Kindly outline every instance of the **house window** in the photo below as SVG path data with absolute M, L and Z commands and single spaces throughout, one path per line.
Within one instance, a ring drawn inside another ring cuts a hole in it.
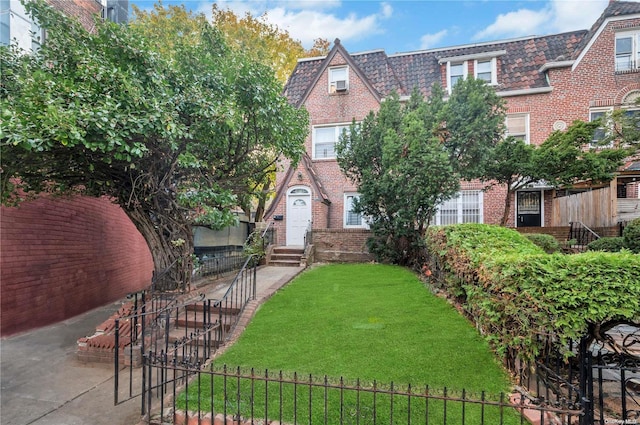
M 349 87 L 348 81 L 349 83 L 348 66 L 342 66 L 338 67 L 329 68 L 329 93 L 346 92 Z
M 362 215 L 359 213 L 354 212 L 354 202 L 361 196 L 358 194 L 352 194 L 346 193 L 344 196 L 344 228 L 366 228 L 367 224 Z
M 447 82 L 448 92 L 450 93 L 458 80 L 466 78 L 467 74 L 467 61 L 457 63 L 447 62 Z
M 598 127 L 594 132 L 591 143 L 591 147 L 606 147 L 612 145 L 602 145 L 603 140 L 610 134 L 608 129 L 610 125 L 609 118 L 612 108 L 606 108 L 604 109 L 596 109 L 590 110 L 589 115 L 589 121 L 592 122 L 597 120 L 601 120 L 602 126 Z
M 615 67 L 616 71 L 625 71 L 640 68 L 640 31 L 635 32 L 626 32 L 617 34 L 615 44 Z
M 526 144 L 530 144 L 529 131 L 529 113 L 522 113 L 520 114 L 507 114 L 506 119 L 506 136 L 510 136 L 520 140 L 523 140 Z
M 313 134 L 313 159 L 332 159 L 336 158 L 335 146 L 343 132 L 349 132 L 349 125 L 335 125 L 337 126 L 314 127 Z
M 494 85 L 497 84 L 496 69 L 496 58 L 491 58 L 493 59 L 476 60 L 474 67 L 475 78 L 483 80 L 490 84 Z
M 436 225 L 443 225 L 465 223 L 483 223 L 483 192 L 480 190 L 462 190 L 456 197 L 444 202 L 439 208 L 436 214 Z

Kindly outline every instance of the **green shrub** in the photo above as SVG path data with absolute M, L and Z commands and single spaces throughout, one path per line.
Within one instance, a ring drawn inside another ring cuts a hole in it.
M 525 237 L 531 241 L 536 245 L 542 248 L 546 253 L 551 254 L 562 251 L 562 247 L 555 237 L 545 234 L 525 234 Z
M 635 253 L 640 253 L 640 218 L 637 218 L 628 223 L 625 227 L 623 232 L 623 236 L 625 247 Z
M 593 241 L 587 245 L 587 250 L 592 251 L 596 251 L 617 252 L 621 251 L 625 246 L 624 242 L 623 237 L 602 237 L 594 241 Z
M 435 272 L 430 275 L 444 291 L 456 297 L 475 324 L 492 344 L 499 354 L 516 353 L 520 358 L 534 359 L 543 347 L 545 338 L 556 340 L 562 347 L 570 339 L 578 339 L 586 334 L 591 325 L 618 320 L 640 321 L 640 257 L 629 252 L 611 253 L 597 251 L 574 255 L 547 254 L 518 232 L 492 229 L 487 225 L 459 225 L 430 229 L 427 235 L 431 264 Z

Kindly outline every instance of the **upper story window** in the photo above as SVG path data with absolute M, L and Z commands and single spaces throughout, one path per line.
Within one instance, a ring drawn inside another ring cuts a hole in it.
M 480 79 L 485 81 L 489 84 L 493 85 L 497 84 L 497 78 L 496 74 L 497 62 L 495 58 L 488 59 L 476 60 L 474 64 L 474 75 L 476 79 Z
M 348 66 L 342 66 L 338 67 L 333 67 L 328 69 L 329 75 L 329 93 L 333 93 L 346 92 L 349 88 L 349 72 Z
M 600 120 L 602 125 L 595 130 L 593 136 L 591 143 L 591 147 L 606 147 L 612 145 L 602 145 L 602 141 L 607 137 L 608 137 L 610 132 L 609 129 L 611 125 L 610 120 L 610 115 L 612 111 L 612 108 L 601 108 L 597 109 L 593 109 L 589 111 L 589 122 Z
M 447 62 L 447 84 L 448 92 L 450 93 L 458 80 L 466 78 L 468 72 L 467 61 L 457 63 L 453 62 Z
M 313 159 L 332 159 L 336 158 L 335 146 L 343 132 L 349 132 L 350 125 L 346 124 L 341 125 L 314 127 L 312 138 L 312 155 Z
M 529 129 L 529 113 L 520 113 L 518 114 L 507 114 L 506 119 L 506 136 L 510 136 L 520 140 L 523 140 L 526 144 L 530 144 Z
M 632 32 L 624 32 L 616 34 L 615 49 L 615 67 L 616 71 L 623 71 L 635 69 L 640 69 L 640 31 L 636 31 Z

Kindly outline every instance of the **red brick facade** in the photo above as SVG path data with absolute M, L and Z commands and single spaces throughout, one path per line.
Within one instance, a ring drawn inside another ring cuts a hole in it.
M 123 297 L 127 294 L 146 288 L 150 284 L 153 267 L 151 256 L 143 238 L 121 209 L 106 199 L 78 197 L 71 199 L 59 199 L 43 198 L 23 203 L 18 207 L 2 207 L 0 221 L 1 232 L 0 273 L 1 326 L 0 331 L 3 336 L 66 319 Z
M 279 218 L 274 224 L 278 229 L 279 244 L 286 244 L 287 191 L 294 186 L 304 186 L 312 190 L 312 224 L 314 229 L 344 229 L 344 193 L 355 193 L 356 189 L 342 174 L 335 159 L 313 159 L 313 139 L 316 126 L 346 124 L 363 119 L 369 112 L 378 110 L 381 101 L 394 89 L 406 97 L 416 86 L 427 96 L 434 81 L 447 88 L 447 63 L 465 63 L 467 75 L 474 75 L 475 60 L 491 58 L 496 62 L 495 89 L 506 101 L 508 114 L 527 114 L 527 138 L 530 143 L 538 145 L 545 141 L 552 131 L 566 128 L 575 120 L 589 121 L 592 108 L 618 108 L 631 105 L 627 99 L 640 93 L 640 66 L 628 71 L 615 71 L 615 37 L 621 31 L 640 31 L 640 4 L 627 2 L 612 2 L 589 31 L 583 31 L 499 42 L 388 56 L 382 51 L 349 54 L 338 41 L 327 57 L 301 60 L 284 90 L 291 102 L 308 110 L 310 117 L 309 135 L 305 145 L 312 167 L 301 164 L 293 171 L 285 161 L 277 177 L 278 196 L 265 216 L 268 221 Z M 495 187 L 482 193 L 482 222 L 495 224 L 500 222 L 504 208 L 505 187 Z M 348 91 L 331 93 L 328 80 L 331 66 L 348 66 Z M 553 190 L 549 187 L 534 186 L 526 190 L 542 192 L 541 226 L 551 226 Z M 517 201 L 513 199 L 508 225 L 518 225 Z M 486 186 L 480 182 L 462 183 L 462 190 L 480 190 Z

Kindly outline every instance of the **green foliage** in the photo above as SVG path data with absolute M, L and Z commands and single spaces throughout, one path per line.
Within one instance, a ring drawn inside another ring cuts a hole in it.
M 591 242 L 587 246 L 587 250 L 592 251 L 597 251 L 618 252 L 622 250 L 625 246 L 623 237 L 602 237 L 598 239 Z
M 611 180 L 615 172 L 625 158 L 633 154 L 638 146 L 629 143 L 620 144 L 616 147 L 589 147 L 595 130 L 602 124 L 598 122 L 588 122 L 576 121 L 565 131 L 555 131 L 538 147 L 527 145 L 523 141 L 507 138 L 496 145 L 484 165 L 481 179 L 490 183 L 489 187 L 499 183 L 507 186 L 507 193 L 501 225 L 506 225 L 511 209 L 511 199 L 517 191 L 535 182 L 542 180 L 555 186 L 569 186 L 577 182 L 587 180 L 594 182 L 603 182 Z M 607 139 L 607 144 L 612 140 Z
M 630 222 L 626 225 L 623 231 L 623 238 L 625 247 L 635 253 L 640 255 L 640 218 L 636 218 Z
M 504 113 L 503 104 L 492 88 L 480 81 L 470 79 L 458 83 L 448 101 L 444 103 L 444 93 L 438 84 L 433 86 L 431 96 L 425 100 L 417 90 L 404 106 L 395 93 L 383 102 L 378 113 L 371 113 L 358 125 L 352 125 L 349 134 L 345 134 L 337 145 L 338 161 L 343 171 L 357 185 L 360 198 L 355 205 L 355 210 L 368 217 L 373 236 L 369 242 L 369 249 L 380 261 L 408 265 L 421 265 L 425 231 L 440 204 L 458 193 L 460 178 L 471 178 L 479 163 L 485 158 L 492 145 L 500 139 L 503 129 Z
M 428 242 L 433 264 L 439 265 L 438 284 L 463 303 L 464 308 L 500 354 L 514 353 L 523 358 L 532 359 L 541 352 L 545 339 L 554 339 L 562 344 L 570 339 L 577 339 L 587 334 L 592 326 L 616 320 L 640 321 L 640 258 L 627 252 L 617 253 L 589 252 L 577 255 L 546 254 L 526 238 L 515 231 L 506 229 L 501 233 L 487 225 L 460 225 L 429 229 Z
M 258 181 L 272 169 L 275 157 L 281 154 L 296 160 L 301 155 L 307 131 L 307 114 L 289 105 L 270 69 L 229 48 L 217 30 L 200 17 L 187 17 L 195 22 L 174 22 L 158 34 L 144 21 L 125 26 L 98 20 L 91 35 L 78 23 L 38 0 L 27 4 L 27 9 L 47 32 L 47 39 L 36 55 L 27 55 L 13 47 L 0 46 L 2 124 L 0 138 L 2 153 L 2 202 L 17 198 L 22 191 L 80 192 L 90 196 L 108 196 L 121 206 L 145 238 L 153 255 L 156 272 L 162 272 L 172 264 L 191 264 L 177 259 L 189 258 L 193 245 L 191 225 L 195 220 L 217 229 L 236 221 L 231 209 L 250 186 L 247 181 Z M 185 38 L 179 29 L 199 32 Z M 181 239 L 186 242 L 178 247 L 169 242 Z
M 243 246 L 243 251 L 246 256 L 255 255 L 259 258 L 264 257 L 265 253 L 265 242 L 262 236 L 260 231 L 253 231 L 249 236 Z
M 543 249 L 546 253 L 550 254 L 562 251 L 562 247 L 555 237 L 545 234 L 525 234 L 524 236 L 535 244 Z

